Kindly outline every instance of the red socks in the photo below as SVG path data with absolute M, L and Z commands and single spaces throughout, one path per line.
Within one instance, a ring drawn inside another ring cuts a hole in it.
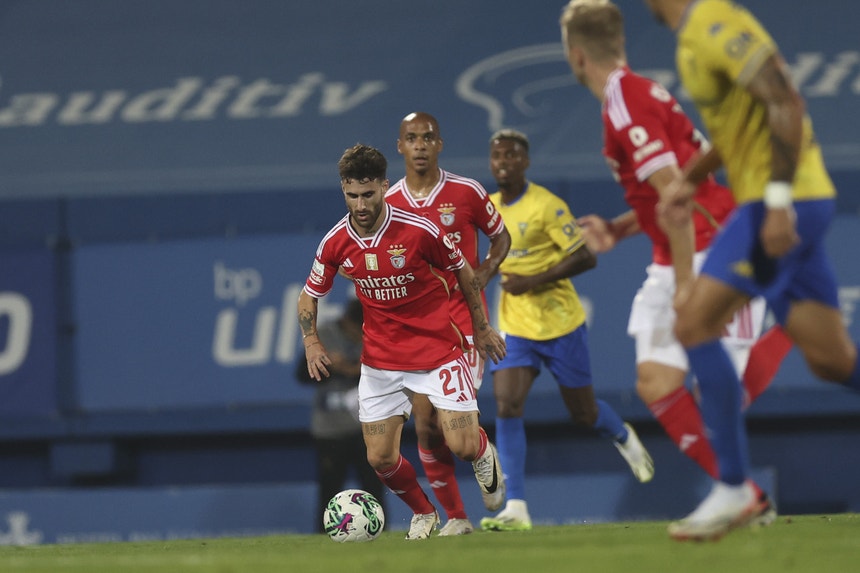
M 792 347 L 792 342 L 779 325 L 775 325 L 767 331 L 755 342 L 750 351 L 749 359 L 742 380 L 746 393 L 744 407 L 748 406 L 769 386 L 776 374 L 783 360 Z
M 704 433 L 704 426 L 699 408 L 691 393 L 684 386 L 670 394 L 648 405 L 649 409 L 662 426 L 670 438 L 679 448 L 686 455 L 706 471 L 711 477 L 717 477 L 718 473 L 716 457 L 710 444 Z
M 376 472 L 381 481 L 396 495 L 401 499 L 417 514 L 427 514 L 432 513 L 436 510 L 420 486 L 417 480 L 417 475 L 413 466 L 407 459 L 400 455 L 397 463 L 393 466 Z
M 421 462 L 430 485 L 436 497 L 445 510 L 448 519 L 466 519 L 467 517 L 455 475 L 455 462 L 454 457 L 447 445 L 443 443 L 440 447 L 428 451 L 423 449 L 419 446 L 418 450 Z

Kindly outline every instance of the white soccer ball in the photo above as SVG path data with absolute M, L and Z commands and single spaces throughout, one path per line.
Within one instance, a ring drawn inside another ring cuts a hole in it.
M 328 503 L 323 518 L 324 529 L 331 539 L 337 542 L 358 542 L 371 541 L 380 535 L 384 528 L 385 518 L 382 506 L 373 495 L 365 491 L 357 489 L 349 489 L 337 493 Z

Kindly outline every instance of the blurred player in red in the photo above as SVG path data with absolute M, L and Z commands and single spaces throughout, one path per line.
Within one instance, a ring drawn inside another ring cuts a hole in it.
M 479 285 L 473 271 L 453 242 L 428 219 L 385 204 L 387 159 L 376 149 L 358 144 L 345 151 L 338 164 L 344 197 L 349 211 L 321 240 L 306 284 L 298 299 L 298 314 L 310 376 L 316 380 L 329 375 L 330 358 L 317 333 L 318 299 L 329 293 L 339 269 L 352 280 L 364 310 L 362 365 L 359 386 L 359 409 L 368 461 L 385 485 L 414 511 L 406 539 L 427 539 L 439 523 L 438 513 L 420 486 L 413 466 L 399 453 L 402 428 L 411 413 L 413 396 L 425 396 L 436 410 L 445 441 L 456 456 L 471 462 L 486 505 L 501 506 L 504 500 L 504 480 L 495 449 L 480 426 L 471 370 L 464 355 L 465 337 L 450 318 L 448 286 L 440 273 L 453 272 L 470 310 L 475 345 L 482 357 L 497 361 L 505 355 L 505 343 L 488 322 L 482 304 Z
M 419 214 L 433 221 L 459 248 L 467 262 L 473 267 L 486 312 L 487 306 L 483 290 L 507 254 L 510 247 L 511 239 L 502 219 L 485 190 L 477 181 L 456 175 L 440 168 L 438 159 L 443 143 L 437 119 L 426 112 L 409 113 L 401 122 L 397 147 L 405 162 L 405 176 L 389 188 L 385 198 L 389 204 Z M 419 455 L 431 488 L 447 514 L 447 522 L 438 534 L 444 536 L 469 534 L 474 530 L 465 511 L 455 474 L 455 463 L 430 403 L 422 397 L 415 397 L 413 408 Z M 472 322 L 466 298 L 458 288 L 456 276 L 447 272 L 446 277 L 451 293 L 451 315 L 469 342 L 473 343 Z M 476 392 L 482 382 L 484 363 L 476 349 L 472 347 L 466 353 Z M 478 246 L 479 230 L 490 239 L 489 251 L 482 262 L 479 258 Z
M 616 5 L 606 0 L 572 0 L 562 14 L 561 27 L 568 60 L 575 77 L 601 101 L 604 126 L 604 154 L 616 180 L 625 188 L 625 199 L 632 209 L 608 221 L 594 214 L 579 219 L 589 246 L 596 253 L 607 252 L 620 240 L 644 232 L 653 243 L 652 262 L 647 268 L 646 279 L 633 301 L 627 332 L 636 340 L 637 393 L 679 448 L 713 477 L 718 475 L 717 459 L 705 432 L 699 407 L 684 383 L 689 367 L 686 352 L 673 334 L 674 321 L 673 296 L 688 289 L 715 235 L 736 206 L 730 191 L 708 175 L 698 189 L 693 219 L 686 228 L 659 225 L 656 205 L 690 160 L 705 152 L 708 144 L 668 91 L 658 84 L 631 71 L 626 60 L 622 14 Z M 738 312 L 722 338 L 738 372 L 742 372 L 747 404 L 756 398 L 770 383 L 792 343 L 778 326 L 759 337 L 766 311 L 765 301 L 758 297 Z M 760 492 L 762 520 L 771 522 L 776 514 L 766 495 Z

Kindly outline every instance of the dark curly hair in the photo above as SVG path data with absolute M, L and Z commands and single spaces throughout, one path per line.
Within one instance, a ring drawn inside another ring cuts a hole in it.
M 362 182 L 386 179 L 387 161 L 383 154 L 377 148 L 362 144 L 358 144 L 346 149 L 338 163 L 339 174 L 342 182 L 355 181 Z

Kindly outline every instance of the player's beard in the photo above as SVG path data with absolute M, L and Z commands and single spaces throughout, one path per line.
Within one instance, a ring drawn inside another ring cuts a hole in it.
M 380 217 L 383 205 L 381 203 L 373 208 L 367 208 L 359 214 L 359 210 L 354 210 L 350 212 L 352 224 L 362 231 L 368 233 L 372 231 L 376 225 Z

